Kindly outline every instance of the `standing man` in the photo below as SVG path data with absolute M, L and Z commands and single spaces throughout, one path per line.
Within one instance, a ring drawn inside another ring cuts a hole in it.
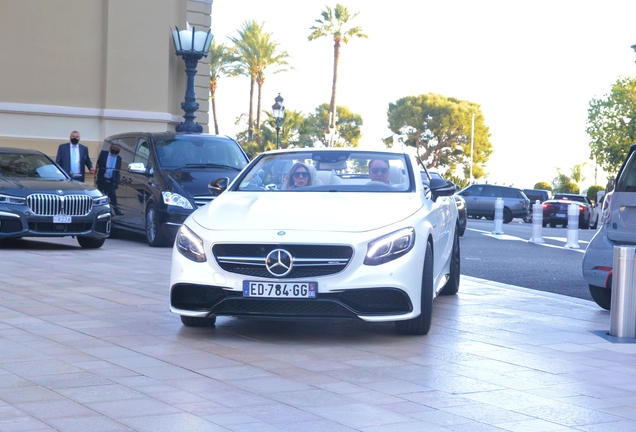
M 79 143 L 80 137 L 80 133 L 77 131 L 73 131 L 70 136 L 70 143 L 59 144 L 56 161 L 62 168 L 73 180 L 77 180 L 83 182 L 85 181 L 85 171 L 84 167 L 88 167 L 92 175 L 95 174 L 95 170 L 92 165 L 87 147 Z
M 120 174 L 122 159 L 119 155 L 120 147 L 118 144 L 111 144 L 109 151 L 101 151 L 96 164 L 97 170 L 96 184 L 98 189 L 109 197 L 109 200 L 117 215 L 121 214 L 117 204 L 116 190 L 120 182 Z

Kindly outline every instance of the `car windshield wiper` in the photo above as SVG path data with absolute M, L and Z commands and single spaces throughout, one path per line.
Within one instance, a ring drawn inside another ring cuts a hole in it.
M 230 169 L 238 171 L 241 171 L 241 168 L 238 168 L 233 166 L 222 164 L 209 163 L 205 163 L 203 164 L 186 164 L 185 167 L 190 168 L 219 168 Z

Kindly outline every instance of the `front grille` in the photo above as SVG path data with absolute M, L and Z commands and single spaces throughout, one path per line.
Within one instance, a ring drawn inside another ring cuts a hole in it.
M 35 215 L 42 216 L 54 216 L 58 215 L 77 216 L 85 216 L 91 212 L 93 201 L 91 197 L 86 195 L 64 195 L 42 194 L 32 194 L 26 197 L 28 207 Z
M 201 207 L 212 201 L 215 197 L 211 195 L 199 195 L 193 197 L 196 205 L 198 206 L 196 207 Z
M 318 299 L 289 299 L 249 298 L 243 297 L 241 292 L 224 290 L 222 287 L 190 284 L 177 284 L 172 289 L 170 302 L 173 307 L 184 310 L 195 311 L 204 311 L 219 315 L 238 316 L 302 318 L 353 318 L 359 315 L 397 315 L 412 312 L 412 305 L 407 295 L 403 291 L 393 288 L 375 288 L 352 290 L 348 290 L 341 293 L 334 293 L 318 294 Z
M 349 246 L 335 245 L 278 244 L 215 244 L 212 250 L 214 256 L 220 267 L 229 272 L 255 277 L 271 278 L 272 274 L 268 271 L 265 264 L 267 255 L 274 249 L 283 249 L 289 252 L 294 258 L 292 270 L 280 279 L 301 278 L 307 278 L 337 274 L 346 268 L 353 255 L 353 248 Z

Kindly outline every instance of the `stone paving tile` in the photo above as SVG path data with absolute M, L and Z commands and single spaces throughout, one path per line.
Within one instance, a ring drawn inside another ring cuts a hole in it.
M 608 330 L 610 316 L 592 303 L 463 276 L 459 295 L 436 298 L 432 330 L 426 337 L 407 338 L 396 335 L 392 324 L 253 321 L 220 317 L 215 328 L 186 328 L 167 308 L 171 248 L 148 248 L 142 241 L 108 240 L 99 251 L 84 251 L 72 239 L 0 243 L 0 265 L 6 275 L 0 288 L 0 431 L 293 431 L 453 431 L 457 432 L 526 431 L 636 431 L 636 344 L 613 344 L 594 333 Z M 90 267 L 92 283 L 76 270 Z

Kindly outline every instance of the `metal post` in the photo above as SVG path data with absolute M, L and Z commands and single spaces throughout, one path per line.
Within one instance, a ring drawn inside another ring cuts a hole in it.
M 564 248 L 573 249 L 580 249 L 578 241 L 579 219 L 579 214 L 580 212 L 579 205 L 573 202 L 568 206 L 567 214 L 568 218 L 567 236 L 567 240 Z
M 543 219 L 543 209 L 542 205 L 539 200 L 535 200 L 537 201 L 533 204 L 532 217 L 532 237 L 528 242 L 539 244 L 544 242 L 542 237 Z
M 504 234 L 502 226 L 503 224 L 503 213 L 504 203 L 502 198 L 497 198 L 495 203 L 495 207 L 494 224 L 495 225 L 494 230 L 491 234 Z
M 630 338 L 636 338 L 636 246 L 615 246 L 613 250 L 613 265 L 612 286 L 610 314 L 610 329 L 609 334 L 612 336 Z
M 203 129 L 202 125 L 194 122 L 195 117 L 194 113 L 199 109 L 199 105 L 196 101 L 194 89 L 194 80 L 197 70 L 197 64 L 201 56 L 189 54 L 183 54 L 182 56 L 186 64 L 187 84 L 185 96 L 185 101 L 181 103 L 181 107 L 185 112 L 184 116 L 185 121 L 178 124 L 175 128 L 176 132 L 202 133 Z
M 276 149 L 279 149 L 280 142 L 279 141 L 280 126 L 281 122 L 281 118 L 277 118 L 276 121 Z

